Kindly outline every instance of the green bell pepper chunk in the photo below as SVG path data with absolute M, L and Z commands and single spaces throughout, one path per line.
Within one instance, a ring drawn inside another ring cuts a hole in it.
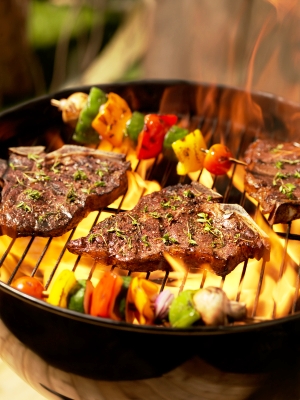
M 68 309 L 79 312 L 84 313 L 84 299 L 86 287 L 86 280 L 79 280 L 69 293 L 68 298 Z
M 139 134 L 143 130 L 144 124 L 144 114 L 141 113 L 135 110 L 132 114 L 131 118 L 127 121 L 126 126 L 126 132 L 127 136 L 135 142 L 137 142 Z
M 189 133 L 188 129 L 186 129 L 173 125 L 168 131 L 165 136 L 163 144 L 163 155 L 171 161 L 178 161 L 174 151 L 172 147 L 172 143 L 178 140 L 182 139 Z
M 187 290 L 182 292 L 175 298 L 171 304 L 169 311 L 169 320 L 172 326 L 172 327 L 183 328 L 189 327 L 195 323 L 195 322 L 201 318 L 200 314 L 195 308 L 193 304 L 193 295 L 198 291 L 194 290 Z
M 100 89 L 96 87 L 91 87 L 88 98 L 86 103 L 84 107 L 80 113 L 78 121 L 73 136 L 73 140 L 85 144 L 85 143 L 96 144 L 99 142 L 99 134 L 91 127 L 91 123 L 98 113 L 101 105 L 107 101 L 106 94 Z

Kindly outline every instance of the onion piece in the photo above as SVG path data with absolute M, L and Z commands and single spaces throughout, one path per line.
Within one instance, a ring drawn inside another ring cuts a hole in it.
M 55 99 L 51 99 L 51 104 L 59 109 L 62 113 L 62 118 L 64 122 L 74 127 L 76 126 L 78 118 L 80 113 L 87 101 L 88 97 L 87 93 L 80 92 L 76 92 L 72 94 L 66 99 L 57 100 Z
M 161 292 L 157 297 L 155 301 L 154 308 L 155 306 L 155 318 L 161 320 L 165 319 L 167 317 L 169 310 L 169 308 L 174 298 L 174 295 L 170 290 L 166 289 Z
M 208 288 L 198 290 L 193 297 L 194 306 L 201 315 L 203 322 L 207 325 L 212 325 L 216 326 L 221 325 L 228 325 L 228 316 L 234 319 L 243 319 L 246 315 L 246 309 L 245 304 L 239 303 L 235 301 L 230 301 L 225 293 L 221 288 L 213 287 L 206 287 Z

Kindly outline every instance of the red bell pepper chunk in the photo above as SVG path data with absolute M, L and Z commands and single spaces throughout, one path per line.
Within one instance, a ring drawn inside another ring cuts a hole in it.
M 93 316 L 97 316 L 105 318 L 110 318 L 110 306 L 112 299 L 114 295 L 114 289 L 116 282 L 119 277 L 111 272 L 105 272 L 93 291 L 91 302 L 90 313 Z
M 139 134 L 137 148 L 136 150 L 137 154 L 137 158 L 141 160 L 146 159 L 157 157 L 163 149 L 163 145 L 164 137 L 167 132 L 177 121 L 177 116 L 172 114 L 161 115 L 155 114 L 147 114 L 144 119 L 144 126 L 142 132 Z

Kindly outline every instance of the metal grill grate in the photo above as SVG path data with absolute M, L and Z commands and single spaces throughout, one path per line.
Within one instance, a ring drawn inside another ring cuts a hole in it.
M 208 146 L 215 143 L 231 141 L 234 135 L 235 141 L 235 158 L 239 158 L 254 138 L 260 135 L 260 130 L 253 132 L 253 127 L 240 127 L 238 131 L 233 121 L 223 121 L 217 117 L 209 118 L 204 115 L 196 116 L 190 115 L 190 129 L 200 128 L 206 139 Z M 14 265 L 10 274 L 3 282 L 9 285 L 24 266 L 29 265 L 29 259 L 32 264 L 32 258 L 36 257 L 35 262 L 27 273 L 33 276 L 40 273 L 40 266 L 56 238 L 48 238 L 39 248 L 39 252 L 33 256 L 32 252 L 38 238 L 12 239 L 7 244 L 0 262 L 0 267 L 4 266 L 9 258 Z M 223 195 L 225 203 L 237 203 L 244 207 L 249 214 L 256 220 L 260 214 L 259 207 L 255 206 L 247 197 L 245 193 L 235 187 L 234 180 L 237 173 L 237 167 L 233 166 L 231 176 L 214 177 L 213 188 Z M 182 177 L 176 176 L 176 165 L 166 160 L 156 160 L 147 173 L 146 180 L 158 180 L 162 187 L 179 183 L 190 183 L 189 176 Z M 282 278 L 284 273 L 287 256 L 291 242 L 300 242 L 300 235 L 292 233 L 292 224 L 288 224 L 285 231 L 275 232 L 278 237 L 284 239 L 283 253 L 277 278 L 278 283 Z M 61 238 L 60 252 L 56 256 L 56 260 L 47 277 L 45 288 L 47 289 L 54 278 L 65 254 L 68 241 L 74 236 L 77 227 Z M 265 261 L 262 259 L 251 315 L 247 323 L 251 324 L 259 320 L 256 316 L 265 277 Z M 174 285 L 174 281 L 169 272 L 164 272 L 165 275 L 152 277 L 153 273 L 147 273 L 146 278 L 161 284 L 161 291 L 170 284 Z M 240 300 L 248 264 L 247 260 L 243 265 L 238 281 L 235 299 Z M 297 279 L 295 286 L 295 293 L 289 314 L 293 314 L 297 312 L 300 266 L 296 266 Z M 90 229 L 97 223 L 103 213 L 115 213 L 122 212 L 122 200 L 118 208 L 106 208 L 96 213 Z M 57 138 L 61 136 L 59 129 L 53 136 L 47 139 L 47 151 L 53 150 L 57 145 Z M 205 270 L 199 274 L 199 288 L 209 284 L 208 274 Z M 179 290 L 183 290 L 189 275 L 188 270 L 176 284 Z M 25 243 L 22 253 L 15 256 L 12 249 L 21 241 Z M 45 137 L 35 137 L 28 144 L 35 145 L 44 144 Z M 92 277 L 97 266 L 95 261 L 90 261 L 88 279 Z M 81 264 L 81 258 L 79 255 L 72 266 L 74 272 Z M 220 278 L 220 287 L 225 287 L 227 278 Z M 274 305 L 272 315 L 268 318 L 276 319 L 276 305 Z M 7 238 L 1 237 L 0 241 L 7 243 Z M 198 180 L 202 177 L 200 172 Z

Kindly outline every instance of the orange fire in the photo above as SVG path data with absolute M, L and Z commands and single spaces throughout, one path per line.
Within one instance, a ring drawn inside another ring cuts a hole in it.
M 172 267 L 165 285 L 175 294 L 184 289 L 196 289 L 202 287 L 213 286 L 222 287 L 230 300 L 238 300 L 246 304 L 249 318 L 266 319 L 281 317 L 289 314 L 295 301 L 299 295 L 297 287 L 297 264 L 298 260 L 297 243 L 289 242 L 285 250 L 285 241 L 274 232 L 261 215 L 257 212 L 256 223 L 269 235 L 272 244 L 270 261 L 249 260 L 246 269 L 244 263 L 240 265 L 224 279 L 213 274 L 207 264 L 205 271 L 195 273 L 187 270 L 180 259 L 175 259 L 168 254 L 164 254 L 166 259 Z M 105 270 L 109 270 L 111 266 L 102 264 L 84 256 L 78 261 L 76 255 L 70 253 L 64 249 L 65 244 L 69 238 L 70 232 L 61 237 L 49 239 L 37 237 L 33 240 L 27 254 L 25 249 L 32 240 L 28 238 L 20 238 L 15 240 L 10 251 L 3 264 L 1 274 L 1 280 L 7 282 L 22 254 L 26 254 L 15 276 L 30 275 L 37 264 L 43 249 L 47 249 L 38 265 L 36 276 L 41 278 L 46 286 L 50 281 L 54 269 L 56 274 L 65 269 L 72 269 L 76 266 L 75 272 L 78 279 L 91 279 L 95 286 Z M 152 167 L 154 160 L 148 160 L 138 161 L 130 144 L 125 140 L 122 148 L 114 149 L 107 142 L 102 141 L 100 146 L 101 150 L 123 152 L 131 162 L 133 171 L 128 172 L 128 182 L 129 188 L 124 198 L 120 198 L 108 207 L 117 209 L 120 205 L 122 210 L 131 210 L 142 196 L 161 189 L 160 183 L 146 180 L 147 171 Z M 93 212 L 80 223 L 74 232 L 73 239 L 87 235 L 98 217 L 98 222 L 112 215 L 110 212 Z M 244 112 L 241 107 L 233 108 L 229 111 L 239 114 L 232 119 L 240 126 L 243 120 L 256 118 L 258 122 L 261 117 L 260 110 L 256 104 L 252 112 L 248 109 Z M 189 174 L 192 180 L 199 180 L 208 187 L 213 187 L 213 176 L 204 170 Z M 239 191 L 243 193 L 244 167 L 237 165 L 233 177 L 233 184 Z M 3 235 L 0 240 L 0 246 L 3 254 L 13 240 Z M 150 279 L 160 283 L 164 277 L 164 272 L 160 271 L 151 272 Z M 247 93 L 242 93 L 240 99 L 242 105 L 251 105 L 251 96 Z M 295 221 L 292 228 L 298 230 L 299 221 Z M 116 269 L 118 273 L 125 275 L 126 271 Z M 132 274 L 145 276 L 145 273 Z M 285 227 L 278 226 L 279 231 Z M 232 176 L 232 170 L 227 175 Z M 52 280 L 47 290 L 51 288 Z M 285 260 L 284 266 L 281 260 Z

